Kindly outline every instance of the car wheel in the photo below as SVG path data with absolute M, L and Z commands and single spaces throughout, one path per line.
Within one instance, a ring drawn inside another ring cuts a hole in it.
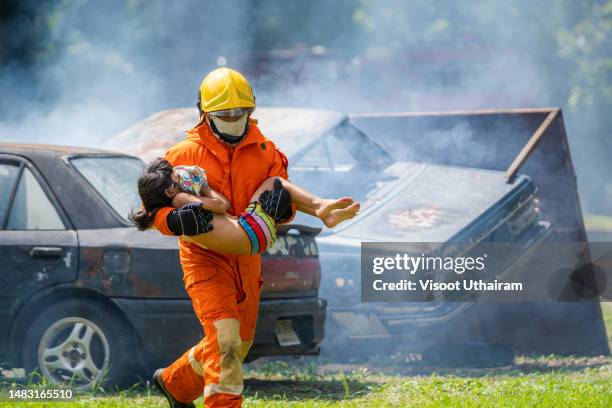
M 108 311 L 101 305 L 74 299 L 53 305 L 35 318 L 27 332 L 24 344 L 23 359 L 26 372 L 37 372 L 48 381 L 57 385 L 68 385 L 74 389 L 84 389 L 103 384 L 123 384 L 137 365 L 134 360 L 135 352 L 129 328 L 115 314 Z

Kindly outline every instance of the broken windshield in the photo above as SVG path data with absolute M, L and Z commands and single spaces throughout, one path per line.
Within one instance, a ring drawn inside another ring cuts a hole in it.
M 394 162 L 390 155 L 381 147 L 362 132 L 348 122 L 344 122 L 322 137 L 318 138 L 311 144 L 293 157 L 290 164 L 289 173 L 290 180 L 322 197 L 333 197 L 350 196 L 359 201 L 364 201 L 369 192 L 377 188 L 377 183 L 384 181 L 389 181 L 383 170 Z M 309 225 L 316 225 L 315 220 L 299 215 L 293 222 Z

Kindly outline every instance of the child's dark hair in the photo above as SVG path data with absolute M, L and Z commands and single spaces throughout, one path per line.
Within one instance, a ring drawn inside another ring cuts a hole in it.
M 172 201 L 165 193 L 165 190 L 172 187 L 173 183 L 171 175 L 173 167 L 168 161 L 162 158 L 157 158 L 147 165 L 138 180 L 138 192 L 142 202 L 142 208 L 132 210 L 129 218 L 139 230 L 143 231 L 149 228 L 153 221 L 156 213 L 160 208 L 170 206 Z

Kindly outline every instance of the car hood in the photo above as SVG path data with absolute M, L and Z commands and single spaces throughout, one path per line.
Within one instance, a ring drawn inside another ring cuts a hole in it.
M 529 183 L 527 177 L 519 177 L 511 183 L 507 182 L 502 172 L 468 168 L 435 165 L 422 163 L 397 162 L 382 171 L 382 182 L 378 182 L 378 187 L 368 194 L 359 215 L 353 220 L 338 227 L 318 238 L 320 245 L 336 244 L 354 246 L 359 246 L 361 241 L 430 242 L 446 242 L 513 192 Z
M 150 161 L 157 157 L 163 157 L 169 148 L 185 138 L 186 131 L 194 126 L 198 121 L 198 114 L 195 108 L 180 108 L 160 111 L 136 123 L 110 138 L 106 143 L 105 147 L 134 155 Z M 292 160 L 293 155 L 348 118 L 347 114 L 331 111 L 296 108 L 266 107 L 258 107 L 253 114 L 253 118 L 258 119 L 258 126 L 265 136 L 276 143 L 283 152 Z

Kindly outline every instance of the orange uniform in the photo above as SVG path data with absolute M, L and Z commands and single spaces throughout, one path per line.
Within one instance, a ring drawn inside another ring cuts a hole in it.
M 241 405 L 243 382 L 242 363 L 253 341 L 258 311 L 261 283 L 261 257 L 227 255 L 205 249 L 180 237 L 179 246 L 185 287 L 193 303 L 195 312 L 204 329 L 206 337 L 163 371 L 162 380 L 170 393 L 179 401 L 188 402 L 195 400 L 204 392 L 205 407 L 233 407 Z M 167 152 L 166 159 L 173 165 L 197 165 L 207 170 L 207 178 L 211 187 L 225 196 L 231 204 L 230 214 L 237 215 L 246 208 L 252 195 L 265 179 L 274 176 L 287 178 L 287 160 L 284 154 L 269 140 L 263 136 L 256 125 L 256 121 L 250 120 L 248 132 L 244 139 L 234 148 L 216 138 L 206 123 L 188 131 L 186 139 L 178 143 Z M 155 220 L 155 227 L 164 234 L 173 235 L 166 225 L 166 217 L 172 208 L 165 208 L 158 211 Z

